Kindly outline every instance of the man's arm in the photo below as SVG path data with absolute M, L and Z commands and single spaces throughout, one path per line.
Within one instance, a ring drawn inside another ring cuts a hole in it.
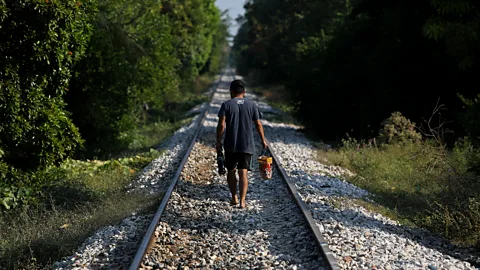
M 268 147 L 264 134 L 264 131 L 263 126 L 260 119 L 253 121 L 255 122 L 255 126 L 258 133 L 261 139 L 263 147 L 266 148 Z
M 223 134 L 225 130 L 225 121 L 226 117 L 224 116 L 220 116 L 219 119 L 216 131 L 216 149 L 219 151 L 221 151 L 222 145 L 221 141 Z

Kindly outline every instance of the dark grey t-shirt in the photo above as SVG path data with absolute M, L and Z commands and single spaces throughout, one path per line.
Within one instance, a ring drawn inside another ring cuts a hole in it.
M 260 119 L 260 115 L 258 107 L 256 103 L 250 100 L 243 98 L 234 98 L 227 101 L 222 104 L 217 117 L 226 116 L 226 129 L 224 143 L 224 148 L 226 152 L 240 153 L 239 152 L 254 154 L 253 121 Z

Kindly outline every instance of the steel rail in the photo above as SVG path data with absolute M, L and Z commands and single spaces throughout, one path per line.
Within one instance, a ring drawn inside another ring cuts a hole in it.
M 179 166 L 173 179 L 163 197 L 159 207 L 154 216 L 145 234 L 134 258 L 129 268 L 131 270 L 135 270 L 139 269 L 143 261 L 144 257 L 150 249 L 155 239 L 155 230 L 166 207 L 185 165 L 195 144 L 199 134 L 202 129 L 202 125 L 204 122 L 211 106 L 210 104 L 212 100 L 217 88 L 225 74 L 222 74 L 216 83 L 212 87 L 214 88 L 211 94 L 209 102 L 199 122 L 197 129 L 185 154 Z
M 295 185 L 293 184 L 285 170 L 280 163 L 278 158 L 272 148 L 268 147 L 269 150 L 277 166 L 276 166 L 280 172 L 284 180 L 287 184 L 289 190 L 295 201 L 297 205 L 300 209 L 303 215 L 307 222 L 310 229 L 314 236 L 316 244 L 317 244 L 326 260 L 328 265 L 331 269 L 336 270 L 340 269 L 337 261 L 334 257 L 332 252 L 328 246 L 328 244 L 323 237 L 319 229 L 308 208 L 305 204 L 303 200 L 300 196 L 297 190 Z M 270 143 L 267 138 L 267 142 L 270 146 Z

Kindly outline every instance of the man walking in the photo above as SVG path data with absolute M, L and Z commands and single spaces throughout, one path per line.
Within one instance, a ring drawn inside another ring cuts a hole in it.
M 244 98 L 246 90 L 244 84 L 241 80 L 233 80 L 230 86 L 230 93 L 231 99 L 222 104 L 218 114 L 219 120 L 217 127 L 216 149 L 221 151 L 222 147 L 221 139 L 225 131 L 224 147 L 225 151 L 225 166 L 228 170 L 227 175 L 227 180 L 232 197 L 231 204 L 235 206 L 238 202 L 238 198 L 236 193 L 237 185 L 237 179 L 235 173 L 238 169 L 240 196 L 240 207 L 245 209 L 246 205 L 245 199 L 248 187 L 247 170 L 251 170 L 252 166 L 254 150 L 253 125 L 255 125 L 257 131 L 260 136 L 263 147 L 267 148 L 263 127 L 260 120 L 260 113 L 258 107 L 255 102 Z

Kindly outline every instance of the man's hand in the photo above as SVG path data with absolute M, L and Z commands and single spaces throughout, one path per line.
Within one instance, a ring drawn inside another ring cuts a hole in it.
M 256 120 L 255 123 L 256 129 L 258 133 L 259 134 L 262 141 L 262 144 L 263 146 L 265 150 L 268 146 L 266 139 L 265 139 L 263 127 L 260 120 Z
M 226 117 L 224 116 L 220 116 L 219 119 L 216 131 L 216 150 L 218 151 L 222 151 L 222 145 L 221 140 L 222 142 L 222 136 L 225 130 L 225 125 Z
M 267 142 L 265 140 L 263 141 L 262 142 L 263 147 L 265 150 L 268 146 Z

